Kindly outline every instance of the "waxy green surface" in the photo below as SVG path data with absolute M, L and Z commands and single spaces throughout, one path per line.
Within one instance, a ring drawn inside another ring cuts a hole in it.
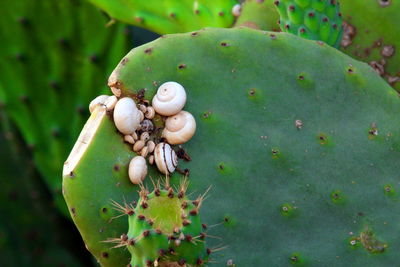
M 167 81 L 176 81 L 186 88 L 188 99 L 185 109 L 195 116 L 197 124 L 197 134 L 183 147 L 193 160 L 186 162 L 180 161 L 180 168 L 190 170 L 189 192 L 203 192 L 212 185 L 208 199 L 203 203 L 201 216 L 202 221 L 210 225 L 217 225 L 210 233 L 223 239 L 209 241 L 208 246 L 228 245 L 226 249 L 214 254 L 210 266 L 225 266 L 230 259 L 238 266 L 290 266 L 297 263 L 307 266 L 396 266 L 400 244 L 398 223 L 400 211 L 399 201 L 400 127 L 399 119 L 400 103 L 397 93 L 368 66 L 345 55 L 330 46 L 284 33 L 263 32 L 245 28 L 233 29 L 208 29 L 190 33 L 169 35 L 131 51 L 121 62 L 113 74 L 109 85 L 122 89 L 122 95 L 133 96 L 145 88 L 145 98 L 151 99 L 160 85 Z M 110 199 L 120 202 L 138 200 L 137 186 L 130 184 L 127 174 L 127 164 L 134 154 L 122 140 L 109 117 L 105 117 L 88 149 L 76 168 L 73 177 L 64 177 L 64 194 L 74 220 L 88 247 L 104 266 L 125 266 L 129 261 L 127 250 L 109 249 L 110 245 L 99 241 L 125 233 L 128 227 L 126 217 L 108 221 L 115 214 L 109 207 Z M 151 166 L 149 176 L 157 180 L 162 176 Z M 183 176 L 175 173 L 171 179 L 177 185 Z M 151 188 L 151 181 L 147 177 L 146 183 Z

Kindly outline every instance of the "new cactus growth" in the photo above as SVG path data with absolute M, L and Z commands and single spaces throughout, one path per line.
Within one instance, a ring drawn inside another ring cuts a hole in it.
M 159 262 L 177 262 L 182 265 L 186 264 L 189 266 L 203 266 L 207 261 L 211 250 L 206 248 L 205 243 L 206 233 L 205 235 L 206 226 L 201 223 L 199 211 L 204 199 L 204 195 L 193 201 L 189 200 L 186 195 L 187 185 L 187 180 L 182 178 L 182 183 L 177 191 L 168 185 L 168 178 L 164 189 L 161 188 L 159 183 L 151 193 L 143 186 L 139 193 L 140 197 L 135 207 L 126 203 L 123 205 L 114 203 L 117 209 L 124 214 L 128 215 L 129 230 L 126 234 L 122 234 L 120 238 L 107 240 L 109 242 L 116 243 L 116 247 L 127 247 L 131 255 L 131 259 L 130 266 L 140 267 L 145 266 L 157 266 Z
M 334 47 L 339 48 L 342 36 L 342 20 L 338 1 L 334 0 L 284 0 L 276 0 L 274 2 L 280 14 L 279 24 L 282 31 L 293 33 L 307 39 L 317 40 L 321 40 Z
M 122 59 L 110 78 L 109 85 L 121 98 L 130 97 L 137 103 L 151 100 L 162 83 L 173 80 L 185 88 L 187 96 L 185 108 L 196 120 L 196 133 L 191 140 L 181 146 L 171 145 L 180 158 L 178 167 L 188 174 L 189 192 L 204 192 L 212 186 L 201 210 L 201 220 L 216 227 L 209 227 L 209 233 L 222 239 L 207 239 L 207 247 L 228 246 L 223 252 L 213 254 L 209 266 L 288 266 L 300 264 L 314 266 L 393 266 L 397 265 L 400 246 L 398 224 L 400 211 L 398 192 L 398 167 L 400 163 L 400 125 L 398 121 L 400 102 L 397 93 L 368 66 L 321 42 L 303 39 L 291 34 L 259 31 L 246 28 L 229 29 L 207 29 L 183 34 L 167 35 L 153 42 L 134 49 Z M 127 238 L 137 237 L 145 228 L 133 225 L 137 217 L 132 217 L 130 224 L 114 210 L 109 201 L 132 203 L 140 199 L 140 187 L 131 183 L 128 176 L 128 163 L 137 155 L 116 130 L 113 119 L 103 107 L 96 107 L 80 138 L 81 149 L 72 153 L 73 164 L 66 165 L 63 181 L 64 195 L 73 218 L 88 248 L 103 266 L 124 266 L 130 262 L 144 261 L 138 254 L 142 250 L 132 251 L 132 260 L 128 250 L 114 248 L 103 240 L 120 236 L 129 230 Z M 150 176 L 156 184 L 163 175 L 154 165 L 149 165 L 147 178 L 143 181 L 146 188 L 152 188 Z M 146 252 L 151 261 L 157 258 L 155 250 L 162 242 L 152 242 Z M 181 173 L 175 172 L 170 177 L 170 186 L 179 188 L 182 178 Z M 181 251 L 178 258 L 189 258 L 193 250 L 189 253 Z M 154 125 L 164 125 L 154 117 Z M 164 213 L 168 207 L 160 207 Z M 147 228 L 155 231 L 154 225 Z M 165 262 L 160 258 L 159 265 Z

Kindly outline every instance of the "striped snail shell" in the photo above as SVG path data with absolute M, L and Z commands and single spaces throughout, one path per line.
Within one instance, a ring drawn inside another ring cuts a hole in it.
M 163 173 L 164 174 L 170 174 L 174 172 L 178 164 L 178 159 L 176 154 L 169 144 L 162 142 L 155 147 L 154 154 L 156 164 L 159 171 Z

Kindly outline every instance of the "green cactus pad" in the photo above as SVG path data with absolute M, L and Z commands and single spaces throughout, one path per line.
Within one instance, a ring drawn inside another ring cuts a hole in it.
M 391 86 L 400 91 L 400 53 L 397 52 L 400 46 L 400 26 L 400 18 L 397 13 L 400 8 L 400 2 L 391 0 L 340 0 L 343 23 L 343 37 L 341 43 L 341 48 L 343 52 L 357 59 L 369 63 Z M 239 17 L 238 22 L 253 21 L 261 29 L 275 31 L 275 22 L 270 19 L 275 17 L 277 22 L 278 13 L 272 9 L 274 5 L 275 0 L 261 1 L 247 0 L 243 7 L 243 18 Z M 266 10 L 266 13 L 259 13 L 260 8 Z M 246 25 L 251 25 L 251 23 L 246 24 L 240 23 Z
M 282 31 L 293 33 L 307 39 L 323 41 L 330 45 L 339 48 L 342 35 L 342 20 L 338 0 L 277 0 L 273 2 L 276 6 L 280 15 L 279 23 Z
M 400 47 L 400 19 L 398 12 L 400 9 L 400 2 L 391 0 L 341 0 L 342 6 L 344 25 L 344 34 L 342 44 L 342 51 L 359 60 L 369 63 L 385 80 L 399 91 L 400 89 L 400 55 L 399 51 Z
M 129 24 L 145 28 L 160 34 L 183 32 L 195 30 L 205 27 L 230 27 L 234 21 L 234 17 L 232 13 L 232 7 L 239 2 L 236 0 L 214 0 L 212 1 L 202 0 L 115 0 L 111 1 L 107 0 L 88 0 L 107 12 L 111 18 L 119 20 Z
M 196 135 L 183 148 L 192 161 L 180 161 L 178 167 L 190 170 L 189 192 L 203 192 L 212 185 L 208 199 L 202 204 L 201 219 L 209 224 L 209 234 L 222 238 L 206 240 L 209 247 L 226 246 L 224 250 L 211 254 L 209 266 L 296 266 L 378 266 L 397 266 L 400 244 L 398 223 L 400 211 L 399 201 L 400 127 L 399 119 L 400 103 L 397 93 L 368 66 L 323 43 L 304 39 L 292 34 L 265 32 L 244 28 L 232 29 L 209 29 L 183 34 L 169 35 L 131 51 L 121 62 L 110 78 L 110 86 L 124 96 L 143 96 L 151 101 L 159 85 L 167 81 L 175 81 L 185 86 L 188 100 L 185 109 L 193 114 L 197 123 Z M 135 154 L 116 131 L 111 118 L 104 114 L 98 127 L 88 126 L 83 132 L 93 132 L 92 138 L 85 141 L 86 146 L 64 177 L 64 194 L 73 218 L 89 249 L 104 266 L 123 266 L 129 263 L 129 253 L 121 249 L 111 249 L 112 245 L 101 241 L 117 237 L 126 232 L 129 226 L 126 218 L 109 219 L 117 215 L 108 208 L 111 200 L 130 203 L 138 198 L 139 187 L 129 183 L 127 164 Z M 149 174 L 144 183 L 151 187 L 151 178 L 156 181 L 162 177 L 154 166 L 149 166 Z M 171 179 L 171 186 L 179 185 L 182 175 L 175 172 Z

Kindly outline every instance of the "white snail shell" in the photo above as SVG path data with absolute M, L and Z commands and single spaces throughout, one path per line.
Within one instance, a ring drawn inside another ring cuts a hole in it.
M 238 17 L 241 15 L 242 8 L 241 4 L 237 4 L 232 7 L 232 12 L 233 16 Z
M 185 111 L 180 111 L 179 113 L 173 116 L 167 118 L 164 129 L 162 133 L 162 137 L 166 138 L 167 142 L 174 145 L 177 144 L 182 144 L 190 140 L 193 136 L 196 130 L 196 123 L 194 118 L 189 112 Z
M 157 113 L 166 116 L 171 116 L 176 114 L 183 109 L 186 102 L 186 93 L 184 87 L 178 83 L 174 82 L 166 82 L 159 87 L 157 93 L 154 97 L 152 101 L 152 105 Z
M 163 142 L 158 144 L 155 148 L 154 153 L 155 160 L 158 170 L 164 174 L 169 174 L 174 172 L 178 164 L 178 159 L 176 154 L 169 144 Z
M 106 100 L 110 97 L 107 95 L 101 95 L 99 96 L 98 96 L 90 102 L 89 106 L 89 110 L 91 114 L 97 106 L 105 105 Z
M 115 95 L 111 95 L 113 96 L 108 97 L 105 102 L 104 104 L 106 107 L 107 111 L 110 111 L 114 109 L 116 104 L 118 101 L 117 97 Z
M 147 166 L 145 158 L 141 156 L 136 156 L 130 161 L 129 166 L 128 172 L 130 180 L 133 184 L 138 184 L 145 179 L 145 178 L 147 174 Z
M 155 115 L 155 111 L 153 107 L 148 107 L 146 108 L 145 117 L 148 119 L 153 119 Z
M 125 135 L 132 134 L 140 127 L 140 122 L 141 117 L 140 112 L 137 108 L 135 103 L 132 99 L 128 97 L 124 97 L 117 102 L 114 109 L 114 122 L 118 130 Z

